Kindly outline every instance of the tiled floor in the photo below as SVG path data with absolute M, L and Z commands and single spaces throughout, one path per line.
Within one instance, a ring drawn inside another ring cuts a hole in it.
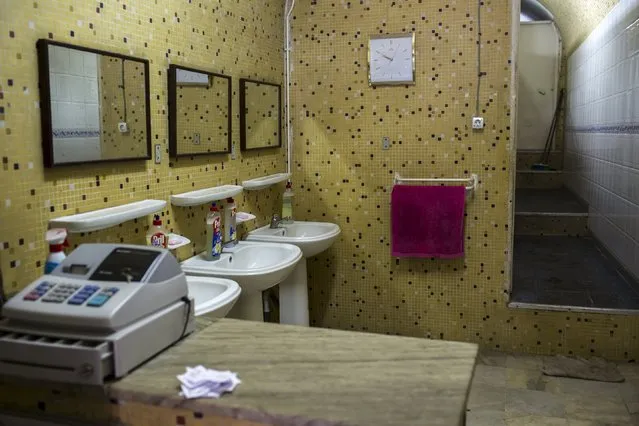
M 617 262 L 598 245 L 594 239 L 586 237 L 554 236 L 521 236 L 515 236 L 514 251 L 513 284 L 511 301 L 520 303 L 619 309 L 639 309 L 639 287 Z
M 467 426 L 632 426 L 639 426 L 639 364 L 619 364 L 619 370 L 627 380 L 622 383 L 613 383 L 544 376 L 541 372 L 543 358 L 539 356 L 515 355 L 483 351 L 479 358 L 471 388 L 467 412 Z

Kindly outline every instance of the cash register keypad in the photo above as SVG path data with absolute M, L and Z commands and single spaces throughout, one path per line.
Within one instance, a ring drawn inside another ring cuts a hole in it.
M 105 304 L 119 289 L 115 287 L 107 288 L 102 288 L 96 285 L 82 285 L 66 283 L 55 283 L 44 281 L 39 284 L 29 293 L 22 298 L 26 301 L 35 301 L 39 300 L 46 303 L 62 303 L 68 300 L 68 305 L 82 305 L 88 300 L 86 306 L 93 307 L 99 307 Z

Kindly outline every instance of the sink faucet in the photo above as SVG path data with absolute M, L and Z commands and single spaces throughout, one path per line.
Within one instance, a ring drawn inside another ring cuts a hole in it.
M 278 214 L 274 214 L 271 220 L 270 227 L 270 229 L 277 229 L 282 221 L 282 219 Z

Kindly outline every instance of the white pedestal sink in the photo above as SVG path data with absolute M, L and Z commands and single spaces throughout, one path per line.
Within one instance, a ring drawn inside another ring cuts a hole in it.
M 272 229 L 268 226 L 262 227 L 250 232 L 247 237 L 247 241 L 278 242 L 276 243 L 292 244 L 300 248 L 305 258 L 298 263 L 293 271 L 279 286 L 280 314 L 280 323 L 308 326 L 309 322 L 307 276 L 306 259 L 327 250 L 333 243 L 340 233 L 340 229 L 337 224 L 322 222 L 312 222 L 296 221 L 289 224 L 280 224 L 278 228 Z
M 240 241 L 231 251 L 222 252 L 220 259 L 212 261 L 206 260 L 204 253 L 188 259 L 181 263 L 182 270 L 189 276 L 212 277 L 219 277 L 237 281 L 242 291 L 233 309 L 229 312 L 228 317 L 256 321 L 263 321 L 262 291 L 281 283 L 293 270 L 302 257 L 301 249 L 293 245 L 272 243 Z
M 241 289 L 237 282 L 223 278 L 211 277 L 187 276 L 188 295 L 194 299 L 194 310 L 195 316 L 204 316 L 212 318 L 222 318 L 226 316 L 235 304 L 241 293 Z

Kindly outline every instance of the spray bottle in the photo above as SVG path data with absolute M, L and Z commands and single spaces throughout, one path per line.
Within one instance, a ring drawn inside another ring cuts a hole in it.
M 230 197 L 226 199 L 224 227 L 224 237 L 225 243 L 229 246 L 234 246 L 237 242 L 237 225 L 236 220 L 237 208 L 235 202 L 233 198 Z
M 221 220 L 221 216 L 216 203 L 212 203 L 211 207 L 206 219 L 206 249 L 205 256 L 207 260 L 219 260 L 222 249 Z
M 50 274 L 66 257 L 63 248 L 68 247 L 67 234 L 66 229 L 60 228 L 47 230 L 45 238 L 49 246 L 49 254 L 46 261 L 44 269 L 44 274 Z
M 292 190 L 292 184 L 290 180 L 288 180 L 286 186 L 285 192 L 283 193 L 282 200 L 282 213 L 281 218 L 283 223 L 293 223 L 293 213 L 292 198 L 294 194 Z
M 152 225 L 149 229 L 146 236 L 147 245 L 157 247 L 164 248 L 168 248 L 168 234 L 162 226 L 162 222 L 159 215 L 156 214 L 152 223 Z

